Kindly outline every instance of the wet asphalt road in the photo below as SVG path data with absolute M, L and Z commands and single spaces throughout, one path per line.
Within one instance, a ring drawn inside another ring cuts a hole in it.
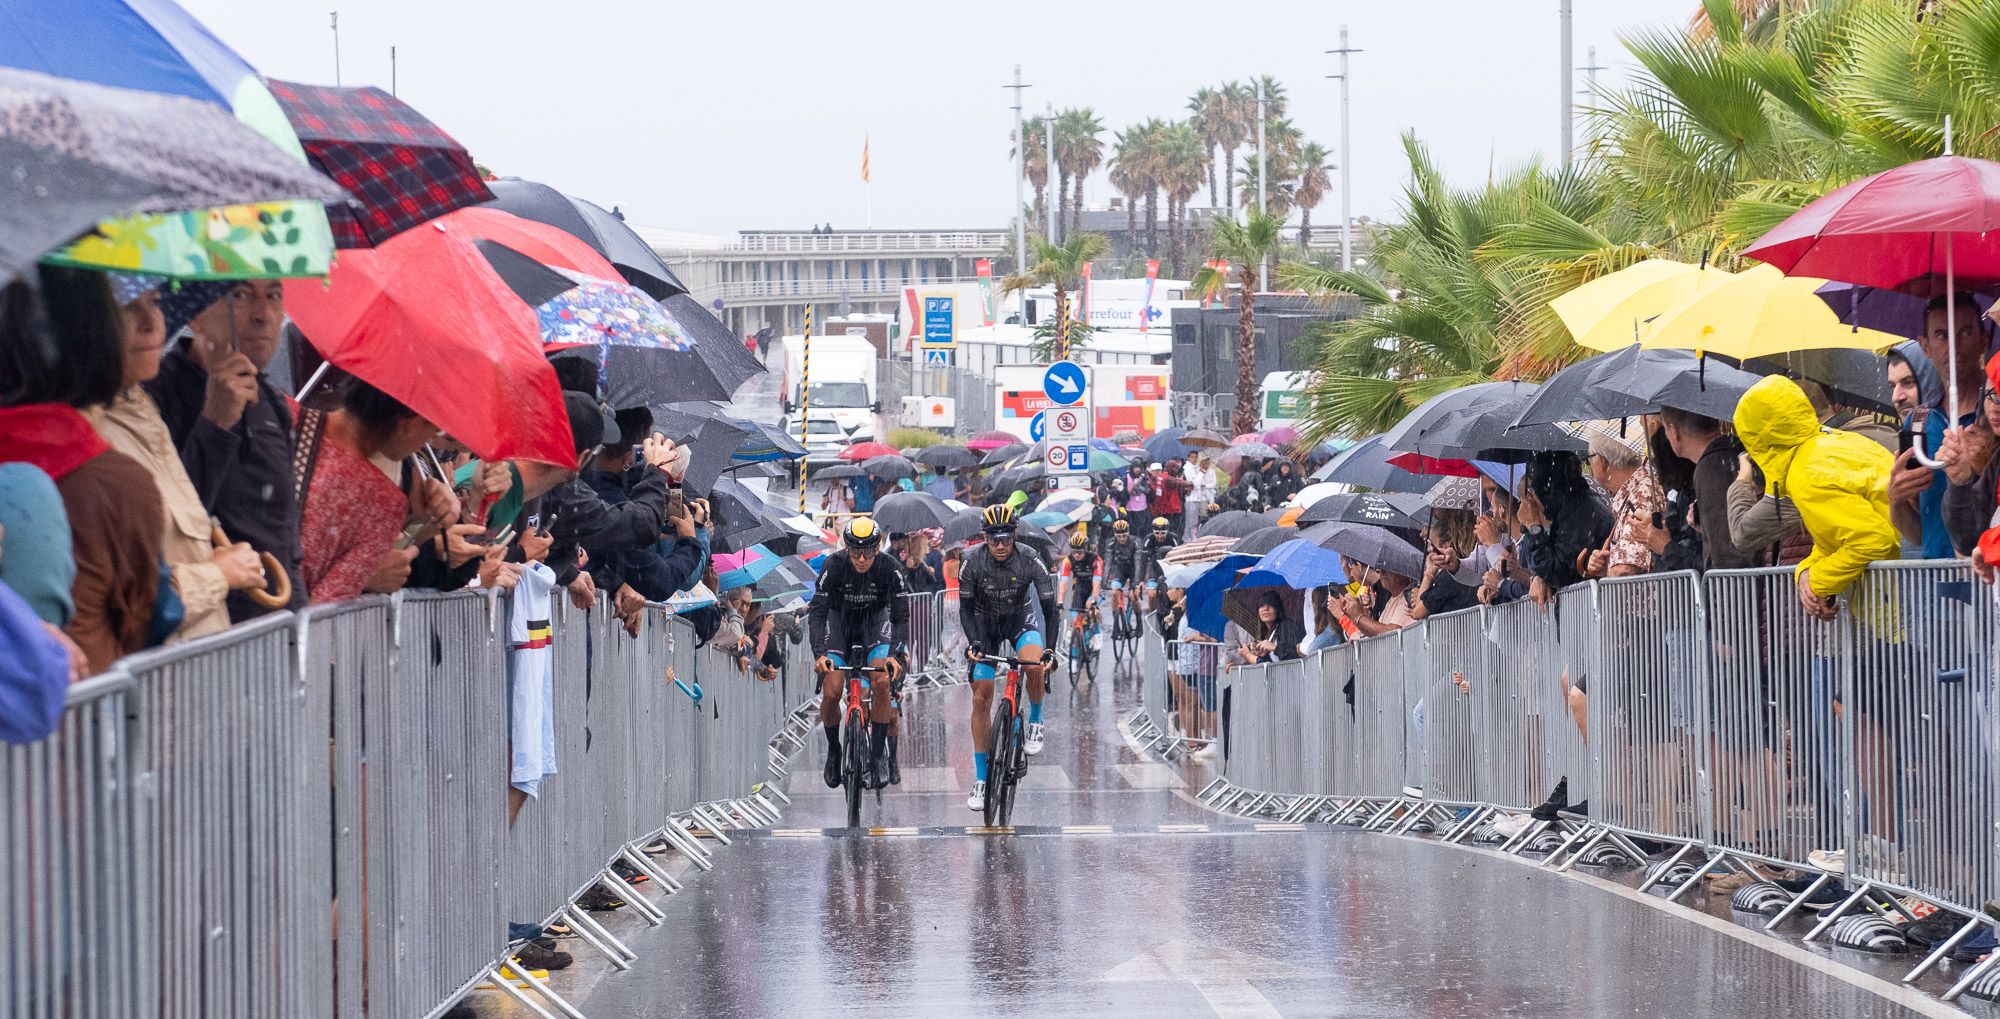
M 1415 841 L 1340 831 L 1268 832 L 1197 808 L 1182 785 L 1204 778 L 1144 760 L 1122 741 L 1115 722 L 1137 701 L 1132 676 L 1114 676 L 1076 694 L 1051 695 L 1049 748 L 1033 764 L 1014 821 L 1042 834 L 966 834 L 979 817 L 967 809 L 966 688 L 923 693 L 908 704 L 903 787 L 864 807 L 867 824 L 918 827 L 919 834 L 821 834 L 844 821 L 840 799 L 818 782 L 819 748 L 797 762 L 784 832 L 742 837 L 683 893 L 665 900 L 666 926 L 635 937 L 638 967 L 604 981 L 582 1006 L 591 1017 L 934 1016 L 1243 1017 L 1300 1016 L 1885 1016 L 1914 1014 L 1845 982 L 1674 915 L 1581 883 L 1468 852 Z M 1110 826 L 1110 833 L 1058 833 L 1063 826 Z

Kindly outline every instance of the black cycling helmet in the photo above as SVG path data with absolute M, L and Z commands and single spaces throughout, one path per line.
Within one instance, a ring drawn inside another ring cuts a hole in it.
M 859 550 L 874 550 L 879 546 L 881 539 L 881 530 L 872 518 L 858 517 L 851 520 L 843 534 L 845 548 Z
M 1005 504 L 999 504 L 986 509 L 982 515 L 984 533 L 991 535 L 998 534 L 1013 535 L 1017 529 L 1016 515 L 1013 507 Z
M 1120 519 L 1113 524 L 1113 530 L 1115 534 L 1124 534 L 1129 532 L 1129 525 L 1126 520 Z
M 1090 542 L 1087 536 L 1080 531 L 1072 535 L 1069 541 L 1069 547 L 1072 552 L 1080 552 L 1085 551 L 1090 547 Z

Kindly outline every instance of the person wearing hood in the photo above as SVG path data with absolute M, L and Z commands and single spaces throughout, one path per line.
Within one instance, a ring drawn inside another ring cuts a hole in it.
M 2000 490 L 2000 458 L 1992 455 L 2000 446 L 1995 430 L 2000 428 L 2000 400 L 1994 396 L 2000 385 L 2000 355 L 1987 363 L 1982 412 L 1978 420 L 1970 426 L 1948 430 L 1938 452 L 1947 485 L 1940 512 L 1955 551 L 1976 556 L 1987 543 L 1988 525 L 1992 522 L 1996 506 L 1996 492 Z
M 1935 365 L 1917 341 L 1906 341 L 1891 348 L 1887 355 L 1887 372 L 1899 420 L 1897 461 L 1889 492 L 1892 517 L 1903 539 L 1905 553 L 1926 558 L 1948 558 L 1954 553 L 1943 509 L 1948 486 L 1947 472 L 1927 468 L 1915 460 L 1914 448 L 1921 442 L 1925 455 L 1937 457 L 1946 440 L 1947 420 L 1941 412 L 1946 398 L 1943 385 Z
M 1795 580 L 1801 605 L 1812 615 L 1829 620 L 1836 614 L 1835 601 L 1860 576 L 1870 561 L 1899 559 L 1900 545 L 1889 511 L 1887 488 L 1895 459 L 1872 440 L 1850 432 L 1823 427 L 1804 392 L 1790 379 L 1773 375 L 1758 382 L 1745 393 L 1734 412 L 1734 423 L 1747 452 L 1767 478 L 1766 498 L 1790 498 L 1813 542 L 1812 552 L 1796 567 Z

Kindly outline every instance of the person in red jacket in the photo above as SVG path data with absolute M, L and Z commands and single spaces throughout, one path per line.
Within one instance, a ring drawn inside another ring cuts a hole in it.
M 1169 459 L 1164 466 L 1155 463 L 1151 468 L 1154 475 L 1154 488 L 1156 493 L 1152 507 L 1154 515 L 1167 518 L 1171 532 L 1177 535 L 1182 533 L 1184 498 L 1193 486 L 1183 475 L 1182 464 L 1179 459 Z

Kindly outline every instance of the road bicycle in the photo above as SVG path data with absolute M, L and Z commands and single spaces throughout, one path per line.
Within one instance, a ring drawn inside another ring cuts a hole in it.
M 1097 653 L 1096 643 L 1101 631 L 1098 608 L 1094 603 L 1085 609 L 1073 612 L 1069 628 L 1067 652 L 1068 656 L 1070 685 L 1074 688 L 1081 678 L 1094 678 Z
M 882 673 L 886 682 L 887 663 L 872 665 L 865 660 L 866 650 L 857 644 L 850 651 L 847 659 L 851 664 L 835 666 L 833 671 L 845 675 L 845 686 L 841 733 L 843 758 L 842 771 L 848 828 L 859 828 L 863 790 L 870 788 L 869 777 L 873 771 L 874 756 L 870 738 L 868 707 L 871 701 L 872 684 L 870 673 Z M 879 813 L 882 804 L 883 792 L 881 785 L 873 785 Z
M 1113 610 L 1111 631 L 1114 659 L 1118 661 L 1133 660 L 1137 658 L 1139 640 L 1142 634 L 1139 617 L 1134 603 L 1137 601 L 1137 592 L 1129 590 L 1122 585 L 1113 589 Z
M 1005 826 L 1010 823 L 1017 783 L 1026 773 L 1028 762 L 1025 747 L 1025 730 L 1021 708 L 1022 668 L 1032 666 L 1052 666 L 1054 655 L 1046 652 L 1041 662 L 1032 662 L 1003 656 L 987 655 L 981 661 L 1005 668 L 988 739 L 988 777 L 983 812 L 987 827 Z

